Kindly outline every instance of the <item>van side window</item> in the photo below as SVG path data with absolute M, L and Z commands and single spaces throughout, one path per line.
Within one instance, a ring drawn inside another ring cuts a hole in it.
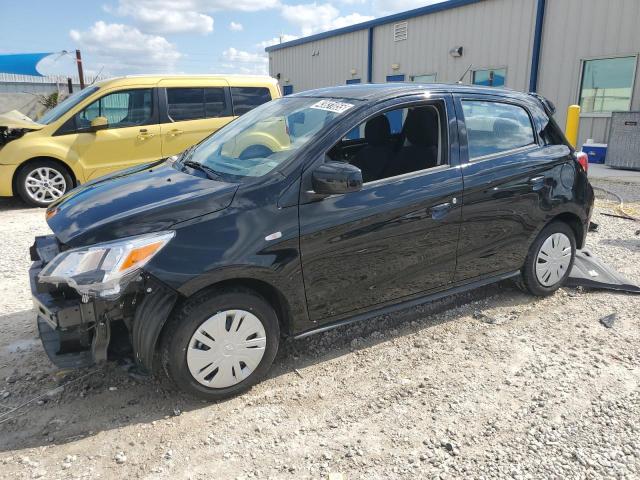
M 469 155 L 470 161 L 486 156 L 505 152 L 527 146 L 535 143 L 535 137 L 530 117 L 525 109 L 516 105 L 489 101 L 463 100 L 462 103 L 464 118 L 466 126 Z
M 167 113 L 171 120 L 175 122 L 208 118 L 222 117 L 231 115 L 228 109 L 224 87 L 208 87 L 206 88 L 167 88 L 167 100 L 168 108 Z
M 260 87 L 231 87 L 231 93 L 234 109 L 234 115 L 238 116 L 246 113 L 256 107 L 271 100 L 271 94 L 268 88 Z
M 75 116 L 75 125 L 76 129 L 81 130 L 89 128 L 92 120 L 101 116 L 107 118 L 110 129 L 144 125 L 149 123 L 153 114 L 153 98 L 151 89 L 135 89 L 131 90 L 124 90 L 105 95 L 88 106 Z
M 439 102 L 427 105 L 395 109 L 370 118 L 351 131 L 329 151 L 328 155 L 332 160 L 348 162 L 360 169 L 365 183 L 423 170 L 447 164 L 448 142 L 446 132 L 445 110 L 443 105 Z
M 180 121 L 200 119 L 205 118 L 204 95 L 204 88 L 167 88 L 168 117 L 175 122 Z

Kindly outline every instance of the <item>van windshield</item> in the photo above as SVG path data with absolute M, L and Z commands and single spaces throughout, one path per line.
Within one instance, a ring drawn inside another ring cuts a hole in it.
M 315 135 L 353 107 L 356 101 L 351 100 L 296 97 L 279 99 L 263 104 L 230 123 L 183 155 L 181 159 L 181 164 L 198 163 L 205 169 L 223 177 L 259 177 L 267 174 L 289 159 L 312 139 Z
M 71 95 L 43 115 L 37 122 L 41 124 L 48 124 L 57 120 L 72 108 L 92 94 L 100 88 L 96 86 L 92 86 L 84 89 Z

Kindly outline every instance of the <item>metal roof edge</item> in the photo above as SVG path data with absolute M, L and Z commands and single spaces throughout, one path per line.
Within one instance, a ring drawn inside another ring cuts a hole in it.
M 456 8 L 480 2 L 484 0 L 447 0 L 442 2 L 394 14 L 364 22 L 324 32 L 274 45 L 265 48 L 265 52 L 270 52 L 328 38 L 384 25 L 390 23 L 409 19 L 438 12 Z

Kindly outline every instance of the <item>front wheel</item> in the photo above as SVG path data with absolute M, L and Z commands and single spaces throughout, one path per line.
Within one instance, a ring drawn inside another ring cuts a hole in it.
M 575 235 L 573 231 L 565 222 L 552 222 L 543 229 L 531 246 L 521 273 L 524 286 L 532 294 L 538 296 L 546 296 L 550 295 L 563 285 L 569 275 L 574 262 L 576 247 Z
M 171 321 L 163 335 L 162 356 L 164 370 L 178 387 L 188 393 L 206 400 L 218 400 L 232 396 L 247 390 L 265 377 L 277 352 L 279 341 L 279 325 L 275 310 L 263 298 L 250 290 L 240 289 L 229 289 L 214 293 L 204 292 L 186 301 Z
M 73 187 L 73 182 L 71 177 L 67 170 L 59 164 L 50 160 L 39 160 L 31 161 L 21 168 L 17 176 L 16 181 L 17 193 L 27 204 L 38 207 L 45 207 L 62 196 L 62 195 Z

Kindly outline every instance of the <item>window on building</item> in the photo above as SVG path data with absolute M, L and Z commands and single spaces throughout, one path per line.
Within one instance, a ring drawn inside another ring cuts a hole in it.
M 606 113 L 614 111 L 626 111 L 630 109 L 637 58 L 636 56 L 586 60 L 583 63 L 579 103 L 583 113 Z
M 234 115 L 241 115 L 249 111 L 258 106 L 271 100 L 271 95 L 268 88 L 258 87 L 231 87 L 231 94 L 234 107 Z
M 534 132 L 530 118 L 525 109 L 519 106 L 510 104 L 476 100 L 464 100 L 462 103 L 464 119 L 466 127 L 469 156 L 471 160 L 524 147 L 535 143 Z
M 428 74 L 416 75 L 412 77 L 412 81 L 416 83 L 432 83 L 436 82 L 436 74 L 434 73 L 432 74 Z
M 293 94 L 294 90 L 293 89 L 293 85 L 284 85 L 282 89 L 282 93 L 284 97 L 285 96 Z
M 472 78 L 472 83 L 476 85 L 498 87 L 505 85 L 506 73 L 506 69 L 502 68 L 503 69 L 495 69 L 477 70 L 473 71 Z
M 85 129 L 89 127 L 92 120 L 98 117 L 103 117 L 107 118 L 109 124 L 109 128 L 121 128 L 142 125 L 149 123 L 153 113 L 152 89 L 136 89 L 134 90 L 125 90 L 105 95 L 88 106 L 76 115 L 75 120 L 76 129 Z
M 347 79 L 346 82 L 347 85 L 354 84 L 359 84 L 361 83 L 361 79 L 359 78 L 353 78 L 351 79 Z

